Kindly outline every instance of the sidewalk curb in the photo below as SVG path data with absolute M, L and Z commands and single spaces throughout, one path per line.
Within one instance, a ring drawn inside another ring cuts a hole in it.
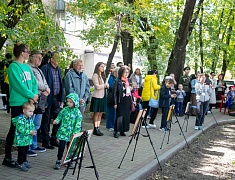
M 141 180 L 145 179 L 151 175 L 153 173 L 159 169 L 158 161 L 155 159 L 150 163 L 139 170 L 125 179 L 126 180 Z M 183 140 L 182 142 L 170 149 L 166 152 L 160 156 L 158 158 L 160 162 L 161 166 L 164 166 L 168 159 L 169 159 L 172 157 L 186 146 L 186 142 Z M 202 131 L 197 131 L 192 135 L 187 138 L 186 139 L 189 145 L 189 149 L 190 147 L 190 143 L 194 141 L 198 136 L 202 134 Z M 231 123 L 235 122 L 235 119 L 231 119 L 227 120 L 223 120 L 217 121 L 219 125 L 227 123 Z M 214 122 L 207 125 L 207 126 L 203 128 L 204 133 L 205 132 L 211 128 L 215 126 L 216 126 L 216 122 Z

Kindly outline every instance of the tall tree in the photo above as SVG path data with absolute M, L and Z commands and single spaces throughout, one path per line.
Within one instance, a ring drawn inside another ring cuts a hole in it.
M 200 59 L 201 61 L 200 72 L 203 73 L 204 61 L 203 46 L 203 37 L 202 32 L 203 26 L 202 28 L 203 24 L 202 22 L 203 20 L 203 6 L 201 9 L 201 15 L 199 21 L 199 37 L 200 51 Z
M 184 12 L 182 17 L 178 31 L 178 35 L 177 36 L 175 45 L 171 53 L 169 60 L 167 69 L 167 73 L 174 73 L 176 81 L 180 81 L 179 80 L 182 74 L 183 68 L 185 61 L 185 56 L 187 41 L 188 34 L 189 32 L 190 24 L 192 17 L 196 1 L 197 0 L 186 0 Z
M 28 0 L 22 0 L 14 1 L 16 0 L 12 0 L 8 3 L 7 8 L 8 9 L 10 10 L 5 14 L 5 18 L 2 19 L 0 23 L 1 23 L 8 29 L 13 29 L 17 24 L 22 16 L 26 13 L 30 6 L 30 1 Z M 8 34 L 2 34 L 1 30 L 0 33 L 0 49 L 2 48 L 8 37 Z

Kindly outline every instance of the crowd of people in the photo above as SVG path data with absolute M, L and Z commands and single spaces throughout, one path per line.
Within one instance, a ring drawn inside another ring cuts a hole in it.
M 14 47 L 13 52 L 16 60 L 12 61 L 12 56 L 8 53 L 5 60 L 0 64 L 0 68 L 3 70 L 1 74 L 1 83 L 2 93 L 6 93 L 7 97 L 3 99 L 3 104 L 8 113 L 11 112 L 11 125 L 6 139 L 5 152 L 5 157 L 2 164 L 11 167 L 17 167 L 23 171 L 27 171 L 31 166 L 27 160 L 27 156 L 36 156 L 38 152 L 44 152 L 48 149 L 54 149 L 55 146 L 58 147 L 57 159 L 54 168 L 58 170 L 62 164 L 62 159 L 66 145 L 68 146 L 72 135 L 82 131 L 82 123 L 86 106 L 91 93 L 89 81 L 87 76 L 83 71 L 83 60 L 77 59 L 72 61 L 63 78 L 59 63 L 60 59 L 59 52 L 48 52 L 44 54 L 37 50 L 30 51 L 28 46 L 18 42 Z M 92 78 L 92 83 L 94 87 L 89 110 L 93 113 L 93 134 L 97 136 L 103 136 L 100 126 L 103 113 L 106 113 L 106 126 L 107 130 L 113 132 L 114 139 L 126 135 L 130 128 L 130 122 L 134 123 L 139 110 L 146 109 L 146 113 L 143 122 L 142 127 L 147 128 L 157 128 L 155 121 L 159 108 L 161 108 L 162 114 L 159 126 L 159 131 L 168 131 L 167 120 L 170 106 L 174 106 L 174 112 L 176 116 L 183 116 L 186 112 L 195 117 L 195 130 L 200 130 L 204 121 L 205 115 L 211 111 L 213 106 L 218 107 L 221 100 L 221 96 L 225 94 L 226 84 L 224 83 L 222 74 L 218 75 L 218 80 L 215 79 L 215 72 L 210 72 L 211 78 L 206 74 L 190 74 L 190 67 L 185 67 L 183 75 L 177 83 L 173 73 L 165 77 L 161 84 L 157 78 L 158 70 L 149 70 L 144 79 L 139 68 L 132 71 L 131 65 L 126 66 L 121 62 L 111 64 L 111 72 L 107 77 L 105 74 L 105 64 L 99 61 L 95 66 Z M 235 113 L 235 106 L 233 102 L 235 95 L 235 87 L 232 87 L 228 94 L 228 101 L 227 105 L 231 113 Z M 18 155 L 17 162 L 12 160 L 11 149 L 13 144 L 18 147 Z M 36 111 L 37 105 L 41 102 L 43 98 L 46 98 L 44 111 Z M 53 122 L 52 130 L 50 130 L 51 119 Z M 42 142 L 42 147 L 38 147 L 38 142 Z M 72 163 L 69 168 L 74 168 Z M 135 107 L 133 111 L 133 104 Z

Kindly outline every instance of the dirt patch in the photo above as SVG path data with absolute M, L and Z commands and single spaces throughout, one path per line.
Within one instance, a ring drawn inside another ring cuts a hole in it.
M 163 168 L 162 172 L 158 171 L 151 175 L 147 180 L 165 179 L 174 180 L 186 180 L 190 179 L 195 180 L 203 179 L 208 180 L 221 179 L 225 180 L 230 179 L 235 179 L 235 124 L 225 124 L 227 125 L 216 126 L 207 131 L 190 144 L 190 148 L 185 148 L 178 153 L 171 159 L 167 162 Z

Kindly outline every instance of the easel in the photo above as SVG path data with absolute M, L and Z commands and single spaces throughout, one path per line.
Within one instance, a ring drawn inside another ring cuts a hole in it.
M 89 135 L 88 136 L 88 131 L 84 131 L 82 135 L 81 136 L 81 140 L 80 140 L 78 145 L 77 145 L 76 149 L 73 154 L 70 161 L 69 160 L 68 165 L 65 171 L 64 171 L 62 180 L 65 178 L 68 172 L 70 164 L 74 161 L 75 161 L 75 166 L 73 171 L 73 175 L 74 175 L 78 161 L 79 159 L 78 171 L 77 180 L 79 179 L 80 171 L 82 166 L 82 162 L 84 155 L 86 145 L 87 145 L 91 159 L 92 163 L 92 166 L 85 167 L 88 168 L 94 168 L 96 179 L 98 180 L 99 178 L 98 172 L 97 172 L 93 157 L 91 151 L 88 139 Z
M 214 119 L 216 123 L 217 126 L 218 124 L 218 123 L 212 111 L 212 108 L 210 111 L 212 116 L 213 116 Z
M 159 160 L 155 149 L 152 142 L 150 135 L 146 126 L 146 120 L 144 119 L 147 109 L 143 109 L 145 110 L 140 110 L 136 119 L 136 121 L 132 130 L 131 135 L 130 133 L 131 138 L 128 145 L 123 157 L 118 167 L 120 169 L 122 163 L 125 157 L 128 150 L 133 139 L 136 139 L 135 145 L 131 161 L 133 161 L 135 152 L 137 146 L 138 138 L 139 140 L 140 130 L 142 125 L 144 122 L 145 129 L 147 133 L 147 135 L 146 136 L 142 135 L 144 137 L 148 137 L 151 145 L 153 149 L 155 155 L 158 162 L 158 164 L 160 168 L 161 171 L 162 169 L 162 168 Z
M 177 117 L 178 116 L 175 116 L 176 120 L 175 123 L 172 122 L 172 118 L 174 110 L 175 105 L 171 105 L 168 113 L 167 120 L 167 125 L 169 128 L 168 133 L 168 137 L 167 144 L 169 144 L 169 140 L 171 129 L 171 124 L 173 124 L 178 123 L 178 125 L 182 134 L 183 134 L 183 136 L 188 148 L 189 148 L 189 147 L 188 143 L 184 134 L 181 126 Z M 167 131 L 165 131 L 164 134 L 160 149 L 162 149 L 162 147 L 165 137 Z
M 182 126 L 182 130 L 184 128 L 184 124 L 186 123 L 185 130 L 185 132 L 187 132 L 188 124 L 189 116 L 190 104 L 192 103 L 188 102 L 185 110 L 185 116 L 184 121 Z M 181 136 L 181 133 L 180 134 Z

